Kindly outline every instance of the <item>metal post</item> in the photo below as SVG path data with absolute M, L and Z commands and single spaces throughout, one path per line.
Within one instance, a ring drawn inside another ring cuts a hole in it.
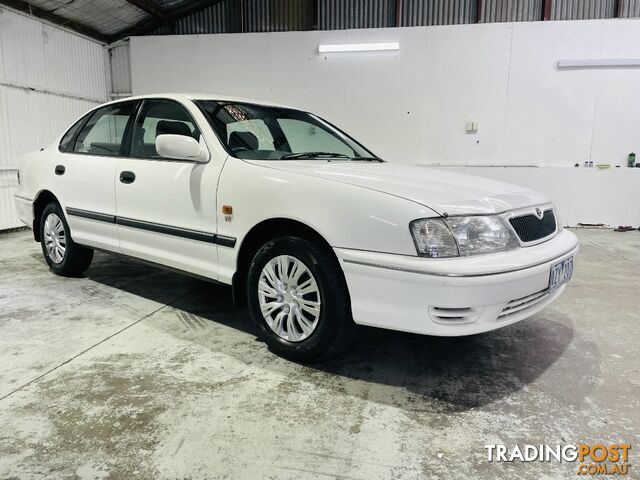
M 551 19 L 552 7 L 552 1 L 554 0 L 544 0 L 543 21 L 547 21 Z

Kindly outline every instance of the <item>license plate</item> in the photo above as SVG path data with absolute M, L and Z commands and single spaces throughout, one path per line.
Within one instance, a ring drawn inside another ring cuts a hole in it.
M 549 292 L 559 287 L 570 280 L 573 272 L 573 256 L 572 256 L 562 261 L 552 265 L 550 270 L 549 285 Z

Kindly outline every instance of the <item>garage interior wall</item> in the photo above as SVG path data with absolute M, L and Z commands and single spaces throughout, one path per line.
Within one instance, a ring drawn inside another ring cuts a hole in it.
M 18 182 L 16 166 L 17 159 L 25 153 L 37 150 L 53 142 L 78 117 L 94 106 L 106 100 L 106 71 L 104 46 L 100 43 L 0 6 L 0 230 L 22 226 L 15 213 L 13 196 Z
M 640 224 L 640 210 L 632 206 L 640 171 L 626 168 L 627 154 L 640 150 L 637 116 L 640 109 L 640 67 L 559 69 L 557 63 L 560 59 L 640 58 L 640 19 L 532 22 L 330 31 L 133 37 L 131 41 L 132 90 L 134 94 L 168 91 L 208 92 L 271 100 L 314 111 L 345 129 L 386 160 L 410 164 L 443 165 L 547 191 L 558 204 L 567 226 L 582 223 Z M 400 51 L 318 54 L 318 44 L 399 41 Z M 608 170 L 582 167 L 586 161 L 613 166 Z M 466 134 L 466 122 L 478 122 L 478 134 Z

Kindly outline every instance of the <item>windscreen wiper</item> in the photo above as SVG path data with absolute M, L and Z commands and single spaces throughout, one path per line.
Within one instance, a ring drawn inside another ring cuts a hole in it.
M 356 161 L 372 161 L 381 163 L 385 163 L 385 161 L 380 158 L 376 157 L 352 157 L 351 160 Z
M 348 156 L 343 154 L 331 152 L 303 152 L 299 153 L 293 153 L 284 155 L 280 158 L 286 160 L 292 159 L 315 158 L 337 158 L 352 159 Z

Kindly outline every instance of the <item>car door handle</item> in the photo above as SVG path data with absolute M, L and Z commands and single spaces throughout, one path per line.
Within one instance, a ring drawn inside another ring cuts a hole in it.
M 65 172 L 65 166 L 61 165 L 57 165 L 55 168 L 55 174 L 58 175 L 63 175 Z
M 122 183 L 126 184 L 130 184 L 134 182 L 136 177 L 134 173 L 130 171 L 122 171 L 119 178 Z

